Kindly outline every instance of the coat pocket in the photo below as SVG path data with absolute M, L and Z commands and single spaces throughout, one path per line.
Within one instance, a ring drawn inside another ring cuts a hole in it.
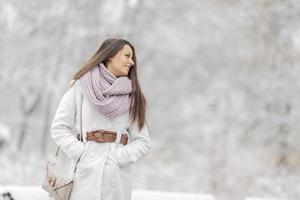
M 115 167 L 119 167 L 119 164 L 115 158 L 114 158 L 110 155 L 108 155 L 107 158 L 107 164 L 117 166 Z
M 109 147 L 109 151 L 107 156 L 107 160 L 106 161 L 108 165 L 113 165 L 119 168 L 120 166 L 116 153 L 116 148 L 117 148 L 115 143 L 111 143 Z
M 78 161 L 78 165 L 81 161 L 82 159 L 83 161 L 83 157 L 84 158 L 87 151 L 87 147 L 85 144 L 85 148 L 83 152 L 80 156 Z

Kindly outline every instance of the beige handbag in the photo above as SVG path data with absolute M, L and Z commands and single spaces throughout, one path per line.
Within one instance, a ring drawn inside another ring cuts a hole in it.
M 49 192 L 52 197 L 54 197 L 55 200 L 68 200 L 70 196 L 72 190 L 73 184 L 73 178 L 64 177 L 61 175 L 56 174 L 57 167 L 55 161 L 48 161 L 47 163 L 45 180 L 44 181 L 42 186 L 43 188 L 44 189 Z
M 48 192 L 55 200 L 69 200 L 73 185 L 73 181 L 76 170 L 77 162 L 78 164 L 79 160 L 76 162 L 74 167 L 71 172 L 71 174 L 65 171 L 70 171 L 70 166 L 65 167 L 61 164 L 64 162 L 63 159 L 59 159 L 59 147 L 58 147 L 55 155 L 55 159 L 54 160 L 50 160 L 46 163 L 46 167 L 44 180 L 42 186 L 42 188 Z M 82 105 L 83 97 L 81 94 L 81 98 L 80 100 L 81 102 L 80 107 L 81 105 L 80 114 L 80 122 L 81 138 L 82 136 Z M 69 161 L 71 160 L 67 158 Z M 65 155 L 60 155 L 63 156 Z

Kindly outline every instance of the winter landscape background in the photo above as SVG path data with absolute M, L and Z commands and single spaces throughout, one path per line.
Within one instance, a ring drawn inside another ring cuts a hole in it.
M 122 37 L 132 42 L 136 48 L 140 81 L 148 100 L 148 119 L 153 146 L 150 154 L 135 165 L 134 188 L 139 189 L 186 192 L 210 194 L 219 199 L 243 199 L 250 196 L 300 199 L 300 108 L 299 104 L 300 92 L 300 0 L 294 0 L 149 0 L 93 0 L 87 1 L 65 0 L 57 1 L 35 0 L 0 0 L 0 165 L 0 185 L 39 185 L 42 180 L 42 171 L 46 158 L 55 152 L 55 146 L 49 135 L 49 127 L 57 105 L 73 75 L 107 37 Z

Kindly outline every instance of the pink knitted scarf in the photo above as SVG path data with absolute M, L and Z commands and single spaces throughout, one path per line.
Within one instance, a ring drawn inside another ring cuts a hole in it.
M 132 84 L 130 79 L 126 76 L 119 77 L 117 78 L 105 67 L 103 63 L 96 66 L 92 69 L 83 75 L 80 79 L 81 86 L 83 94 L 93 105 L 95 105 L 99 112 L 111 119 L 113 119 L 118 116 L 125 112 L 129 111 L 130 105 L 131 96 L 130 95 L 132 91 Z

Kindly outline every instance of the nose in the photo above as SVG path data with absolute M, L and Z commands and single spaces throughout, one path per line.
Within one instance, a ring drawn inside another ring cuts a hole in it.
M 129 62 L 131 65 L 134 65 L 134 62 L 131 58 Z

